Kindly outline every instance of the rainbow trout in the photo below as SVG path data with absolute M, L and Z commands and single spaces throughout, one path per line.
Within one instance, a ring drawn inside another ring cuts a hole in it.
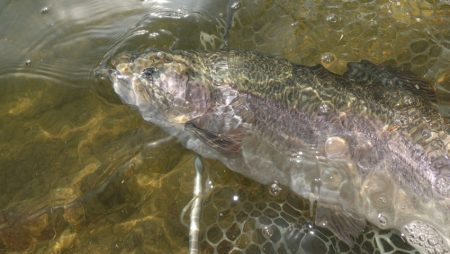
M 327 227 L 348 244 L 363 230 L 367 221 L 381 228 L 398 229 L 409 243 L 425 253 L 450 253 L 450 161 L 448 154 L 450 143 L 447 120 L 440 115 L 433 105 L 436 98 L 431 86 L 409 74 L 403 73 L 365 61 L 349 63 L 347 72 L 342 76 L 331 73 L 321 66 L 308 67 L 294 64 L 282 59 L 245 51 L 199 52 L 191 51 L 158 51 L 154 50 L 133 58 L 124 58 L 113 61 L 114 69 L 109 73 L 114 89 L 124 102 L 134 106 L 146 121 L 156 124 L 177 138 L 188 148 L 205 157 L 219 160 L 232 170 L 263 184 L 279 183 L 315 204 L 314 219 L 316 224 Z

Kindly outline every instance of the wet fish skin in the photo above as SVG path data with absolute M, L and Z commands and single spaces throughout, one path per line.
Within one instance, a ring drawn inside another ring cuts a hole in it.
M 302 196 L 320 202 L 326 212 L 330 208 L 361 217 L 383 228 L 396 228 L 403 232 L 419 221 L 421 226 L 440 233 L 434 235 L 442 250 L 448 250 L 450 230 L 449 224 L 450 190 L 450 164 L 446 148 L 450 140 L 447 134 L 448 123 L 430 103 L 434 98 L 424 83 L 412 77 L 364 61 L 350 64 L 348 72 L 343 76 L 331 73 L 321 66 L 308 67 L 292 64 L 285 60 L 247 51 L 202 52 L 187 51 L 151 51 L 133 60 L 117 63 L 111 77 L 115 90 L 125 102 L 135 106 L 145 119 L 162 127 L 191 149 L 204 156 L 220 160 L 231 169 L 262 183 L 280 182 Z M 351 238 L 336 227 L 335 232 L 346 240 Z M 324 213 L 323 221 L 327 220 L 329 213 Z M 411 239 L 419 236 L 414 232 Z

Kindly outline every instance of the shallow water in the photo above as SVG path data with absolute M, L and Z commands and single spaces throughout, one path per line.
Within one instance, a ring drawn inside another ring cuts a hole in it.
M 387 62 L 407 69 L 436 84 L 444 113 L 447 105 L 450 70 L 450 4 L 445 1 L 310 1 L 243 1 L 239 2 L 217 1 L 69 1 L 43 0 L 30 2 L 2 0 L 0 4 L 0 201 L 0 252 L 57 253 L 186 253 L 188 249 L 188 230 L 180 219 L 181 212 L 192 197 L 194 154 L 184 149 L 162 131 L 142 120 L 137 112 L 122 103 L 113 92 L 109 81 L 99 78 L 98 68 L 105 56 L 123 52 L 138 53 L 148 48 L 217 49 L 222 47 L 229 14 L 234 14 L 229 40 L 229 47 L 253 49 L 269 54 L 282 56 L 294 62 L 310 65 L 320 63 L 340 74 L 349 60 L 368 59 L 378 63 Z M 205 162 L 208 176 L 217 192 L 223 188 L 262 196 L 268 189 L 240 177 L 214 162 Z

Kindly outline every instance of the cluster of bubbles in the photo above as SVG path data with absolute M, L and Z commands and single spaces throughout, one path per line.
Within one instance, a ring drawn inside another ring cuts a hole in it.
M 400 0 L 392 1 L 326 1 L 292 0 L 280 1 L 258 0 L 256 1 L 242 1 L 241 7 L 235 16 L 232 28 L 230 44 L 237 48 L 248 48 L 271 54 L 282 56 L 296 63 L 310 65 L 321 63 L 333 72 L 344 73 L 347 63 L 361 59 L 366 59 L 376 63 L 384 63 L 397 66 L 411 71 L 433 81 L 447 83 L 450 49 L 450 29 L 448 25 L 450 21 L 450 3 L 446 1 L 404 1 Z
M 406 243 L 400 234 L 387 230 L 380 230 L 373 228 L 368 228 L 355 240 L 355 244 L 351 246 L 340 240 L 327 229 L 313 224 L 310 203 L 281 187 L 279 183 L 275 182 L 266 187 L 258 186 L 253 190 L 249 188 L 236 188 L 229 186 L 216 186 L 205 199 L 201 220 L 201 249 L 206 253 L 419 253 L 415 249 Z

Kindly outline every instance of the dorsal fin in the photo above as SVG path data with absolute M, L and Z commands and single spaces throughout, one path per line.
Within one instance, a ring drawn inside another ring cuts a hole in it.
M 432 85 L 416 76 L 412 73 L 407 71 L 398 70 L 382 65 L 378 65 L 366 60 L 362 60 L 359 62 L 349 62 L 347 65 L 347 70 L 344 76 L 349 79 L 361 82 L 378 82 L 385 86 L 395 87 L 399 87 L 410 90 L 415 94 L 424 98 L 429 101 L 433 102 L 437 101 L 435 90 Z

